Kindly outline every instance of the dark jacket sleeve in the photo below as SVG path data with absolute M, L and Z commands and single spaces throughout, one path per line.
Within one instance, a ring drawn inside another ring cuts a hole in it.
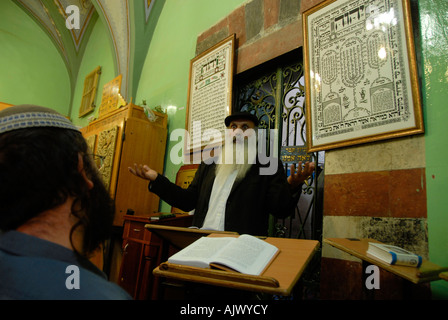
M 164 176 L 159 174 L 156 179 L 148 185 L 149 191 L 154 193 L 159 196 L 162 200 L 166 202 L 170 205 L 174 207 L 178 208 L 184 211 L 189 211 L 194 210 L 198 201 L 200 185 L 200 178 L 203 174 L 205 166 L 200 164 L 193 180 L 187 189 L 184 189 L 170 181 Z
M 273 175 L 271 180 L 269 184 L 268 190 L 266 194 L 269 199 L 266 203 L 269 205 L 268 213 L 269 212 L 277 218 L 285 218 L 289 216 L 294 213 L 294 209 L 300 197 L 301 193 L 301 187 L 294 190 L 292 189 L 287 181 L 287 177 L 285 172 L 281 161 L 279 159 L 277 172 Z

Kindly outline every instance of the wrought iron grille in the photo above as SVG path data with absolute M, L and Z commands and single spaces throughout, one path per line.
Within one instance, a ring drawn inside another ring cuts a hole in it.
M 294 214 L 286 219 L 276 219 L 271 215 L 269 236 L 320 240 L 322 236 L 323 192 L 323 177 L 324 153 L 306 154 L 305 94 L 304 79 L 304 73 L 301 48 L 292 52 L 242 74 L 234 79 L 233 111 L 248 111 L 256 115 L 260 122 L 259 128 L 266 129 L 278 129 L 278 155 L 282 160 L 287 174 L 290 164 L 297 164 L 300 160 L 304 161 L 308 160 L 316 162 L 316 170 L 314 174 L 302 188 L 302 194 L 296 206 Z M 320 253 L 316 253 L 301 278 L 301 284 L 294 289 L 293 299 L 315 299 L 319 296 L 320 280 Z
M 279 134 L 278 141 L 278 154 L 285 166 L 285 170 L 289 175 L 289 166 L 300 161 L 315 161 L 319 166 L 314 175 L 303 186 L 302 194 L 296 208 L 294 215 L 286 219 L 276 220 L 272 216 L 270 226 L 270 236 L 311 239 L 320 240 L 321 232 L 322 210 L 316 210 L 321 206 L 313 204 L 322 199 L 316 195 L 317 184 L 316 173 L 320 172 L 323 165 L 322 154 L 306 154 L 305 91 L 301 50 L 296 50 L 292 52 L 249 71 L 237 77 L 235 83 L 233 111 L 248 111 L 256 115 L 260 121 L 259 128 L 264 129 L 277 129 Z

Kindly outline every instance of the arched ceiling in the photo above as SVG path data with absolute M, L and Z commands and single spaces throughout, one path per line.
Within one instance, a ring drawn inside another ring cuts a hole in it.
M 72 87 L 74 86 L 84 49 L 94 24 L 99 17 L 109 31 L 110 38 L 115 57 L 116 74 L 122 74 L 122 84 L 121 93 L 126 100 L 128 94 L 128 84 L 130 71 L 131 39 L 131 22 L 134 10 L 145 10 L 145 24 L 148 20 L 149 14 L 156 0 L 38 0 L 12 0 L 37 22 L 40 27 L 47 33 L 63 57 L 72 80 Z M 73 12 L 69 10 L 66 14 L 66 8 L 71 5 L 79 7 L 79 28 L 66 28 L 66 21 Z
M 91 22 L 96 20 L 97 14 L 94 6 L 90 0 L 14 0 L 24 11 L 30 15 L 49 36 L 61 54 L 68 68 L 70 73 L 74 72 L 73 67 L 77 66 L 75 59 L 81 55 L 83 39 L 88 39 L 91 29 L 89 26 Z M 70 5 L 75 5 L 79 8 L 80 18 L 80 29 L 68 29 L 65 24 L 68 15 L 65 11 L 65 8 Z

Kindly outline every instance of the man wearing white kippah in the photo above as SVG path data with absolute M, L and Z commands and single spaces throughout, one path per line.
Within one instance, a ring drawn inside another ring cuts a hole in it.
M 52 109 L 30 105 L 12 106 L 0 112 L 0 299 L 132 299 L 120 286 L 108 281 L 103 273 L 87 259 L 110 235 L 114 213 L 113 204 L 99 176 L 91 154 L 81 133 L 70 121 Z

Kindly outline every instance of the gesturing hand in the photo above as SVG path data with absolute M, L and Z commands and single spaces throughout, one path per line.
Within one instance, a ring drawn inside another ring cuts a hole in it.
M 134 164 L 134 167 L 128 167 L 129 171 L 136 176 L 146 180 L 154 181 L 157 177 L 158 173 L 154 170 L 150 168 L 146 165 L 141 165 Z
M 298 166 L 297 167 L 297 172 L 295 169 L 295 165 L 291 163 L 290 170 L 290 175 L 287 180 L 293 189 L 297 187 L 301 184 L 306 180 L 308 179 L 315 169 L 315 163 L 313 162 L 306 162 L 302 169 L 302 162 L 299 162 Z

